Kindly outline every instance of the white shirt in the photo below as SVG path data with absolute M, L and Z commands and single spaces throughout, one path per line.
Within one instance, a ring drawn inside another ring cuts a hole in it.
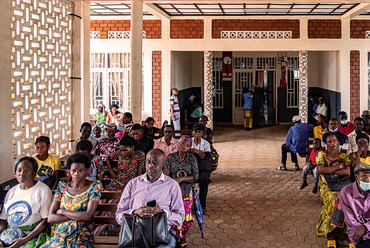
M 205 140 L 202 138 L 201 137 L 201 142 L 197 145 L 195 145 L 194 138 L 191 139 L 193 140 L 191 148 L 196 148 L 194 149 L 200 150 L 204 152 L 211 152 L 211 150 L 209 142 Z
M 349 149 L 348 148 L 347 153 L 348 155 L 354 152 L 357 152 L 358 151 L 358 147 L 356 141 L 357 134 L 356 134 L 355 130 L 353 131 L 349 134 L 348 133 Z M 368 151 L 370 147 L 370 146 L 369 146 Z M 366 132 L 361 132 L 364 133 Z
M 21 189 L 19 184 L 10 189 L 6 195 L 5 200 L 4 207 L 0 215 L 0 219 L 6 220 L 10 226 L 19 227 L 31 225 L 39 222 L 43 219 L 47 218 L 51 203 L 53 198 L 50 190 L 48 186 L 41 182 L 37 182 L 34 186 L 26 190 Z
M 325 104 L 326 103 L 322 103 L 321 105 L 319 104 L 316 110 L 316 114 L 318 114 L 314 117 L 317 119 L 318 119 L 319 115 L 327 116 L 327 108 Z
M 89 140 L 91 142 L 93 147 L 91 152 L 92 154 L 96 154 L 96 148 L 99 140 L 95 137 L 90 136 L 86 139 Z M 81 137 L 79 138 L 78 139 L 74 141 L 74 143 L 72 147 L 71 154 L 73 154 L 77 152 L 77 144 L 78 144 L 80 140 L 81 142 Z

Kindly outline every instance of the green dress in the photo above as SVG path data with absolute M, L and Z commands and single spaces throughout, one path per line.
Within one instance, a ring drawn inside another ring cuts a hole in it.
M 41 248 L 57 248 L 68 248 L 72 247 L 87 248 L 94 247 L 94 238 L 93 234 L 94 228 L 94 224 L 92 223 L 81 222 L 70 220 L 66 222 L 56 224 L 54 234 L 51 239 L 46 242 Z M 67 184 L 64 182 L 60 182 L 56 190 L 55 189 L 54 201 L 60 201 L 60 208 L 72 211 L 87 211 L 87 206 L 89 201 L 100 201 L 101 197 L 102 184 L 95 180 L 86 191 L 76 196 L 71 195 L 67 190 Z
M 320 194 L 323 200 L 323 206 L 320 215 L 319 219 L 316 226 L 316 232 L 318 236 L 325 238 L 329 237 L 328 236 L 336 227 L 343 228 L 344 224 L 344 220 L 338 221 L 333 219 L 333 213 L 340 210 L 339 201 L 339 195 L 340 191 L 336 192 L 330 190 L 328 185 L 323 174 L 320 174 L 319 181 Z M 348 155 L 344 153 L 340 154 L 339 157 L 333 159 L 327 158 L 325 152 L 322 151 L 317 154 L 316 159 L 317 165 L 321 164 L 326 165 L 326 163 L 330 166 L 335 166 L 335 165 L 343 162 L 345 166 L 350 166 L 351 162 Z

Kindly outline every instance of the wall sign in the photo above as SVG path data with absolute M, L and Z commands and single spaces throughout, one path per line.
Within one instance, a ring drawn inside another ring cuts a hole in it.
M 223 52 L 222 55 L 222 80 L 225 81 L 232 81 L 232 74 L 233 76 L 232 67 L 232 52 Z

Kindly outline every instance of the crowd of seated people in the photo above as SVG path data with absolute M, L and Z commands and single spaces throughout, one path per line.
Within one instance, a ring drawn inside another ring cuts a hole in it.
M 327 239 L 327 248 L 337 248 L 336 239 L 340 229 L 347 231 L 349 248 L 370 247 L 370 217 L 369 213 L 370 207 L 368 194 L 370 190 L 370 151 L 369 142 L 370 110 L 363 111 L 362 116 L 355 118 L 353 123 L 349 121 L 347 113 L 343 111 L 339 112 L 338 118 L 331 118 L 326 125 L 326 117 L 322 111 L 318 116 L 316 107 L 320 107 L 320 103 L 315 105 L 315 101 L 310 97 L 309 105 L 313 108 L 313 116 L 317 118 L 317 126 L 313 128 L 314 139 L 312 143 L 313 147 L 309 148 L 309 134 L 312 130 L 312 124 L 300 123 L 300 116 L 293 117 L 294 126 L 289 129 L 286 141 L 282 146 L 282 166 L 278 167 L 279 170 L 286 170 L 287 151 L 291 153 L 294 170 L 299 169 L 297 154 L 307 154 L 307 164 L 302 171 L 302 183 L 299 189 L 304 189 L 307 185 L 307 173 L 312 172 L 315 185 L 312 192 L 317 193 L 320 189 L 320 195 L 323 200 L 323 206 L 316 227 L 317 235 Z M 306 153 L 306 149 L 311 152 Z
M 132 115 L 127 112 L 122 114 L 114 104 L 108 114 L 105 110 L 105 106 L 100 104 L 93 120 L 94 126 L 87 122 L 83 123 L 80 128 L 81 136 L 73 142 L 71 153 L 64 168 L 59 158 L 48 153 L 51 144 L 47 136 L 37 137 L 35 144 L 37 154 L 33 157 L 24 157 L 17 161 L 15 168 L 15 174 L 19 184 L 7 192 L 0 218 L 0 246 L 23 247 L 94 247 L 94 236 L 120 231 L 118 225 L 94 225 L 92 219 L 96 216 L 115 216 L 118 224 L 122 223 L 122 213 L 134 213 L 145 218 L 164 211 L 167 215 L 170 245 L 161 247 L 187 247 L 186 236 L 193 222 L 191 210 L 194 199 L 193 190 L 195 182 L 199 182 L 200 194 L 200 203 L 206 213 L 206 200 L 211 169 L 211 153 L 213 130 L 206 127 L 208 120 L 206 116 L 201 116 L 190 132 L 194 137 L 183 135 L 178 140 L 174 138 L 174 127 L 165 122 L 160 130 L 153 126 L 155 122 L 152 117 L 147 118 L 144 126 L 132 123 Z M 105 203 L 118 204 L 116 212 L 95 211 L 101 199 L 101 191 L 122 191 L 121 200 L 105 200 Z M 145 206 L 149 200 L 156 200 L 156 207 Z M 61 177 L 60 170 L 67 171 L 67 178 Z

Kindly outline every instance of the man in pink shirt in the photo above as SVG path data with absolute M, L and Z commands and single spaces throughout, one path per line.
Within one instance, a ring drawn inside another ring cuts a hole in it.
M 164 129 L 164 137 L 161 138 L 154 142 L 154 149 L 159 149 L 163 151 L 166 159 L 169 154 L 179 151 L 179 142 L 174 137 L 173 139 L 174 133 L 174 127 L 170 125 L 166 125 Z

